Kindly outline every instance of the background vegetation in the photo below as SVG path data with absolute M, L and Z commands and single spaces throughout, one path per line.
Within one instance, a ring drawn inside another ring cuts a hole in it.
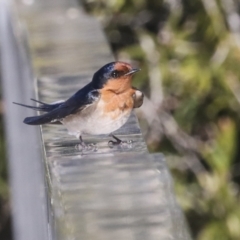
M 188 220 L 194 239 L 202 240 L 211 239 L 225 240 L 230 239 L 240 239 L 240 210 L 239 203 L 240 165 L 240 152 L 239 148 L 240 134 L 239 122 L 240 118 L 240 23 L 240 2 L 235 0 L 102 0 L 84 0 L 86 9 L 99 18 L 103 25 L 109 41 L 117 59 L 126 60 L 134 60 L 142 69 L 134 84 L 144 91 L 146 96 L 145 103 L 139 114 L 149 148 L 152 152 L 159 151 L 164 152 L 175 179 L 176 194 Z
M 7 183 L 7 169 L 6 162 L 5 143 L 4 139 L 3 118 L 3 109 L 2 100 L 1 102 L 2 97 L 0 93 L 0 239 L 3 240 L 10 240 L 11 238 L 11 230 L 10 217 L 9 196 L 8 188 Z M 1 78 L 0 79 L 0 86 L 1 84 Z M 0 75 L 1 77 L 1 72 L 0 71 Z M 1 88 L 0 91 L 1 93 Z

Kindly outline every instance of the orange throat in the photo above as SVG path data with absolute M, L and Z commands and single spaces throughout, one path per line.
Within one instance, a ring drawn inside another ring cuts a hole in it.
M 104 108 L 103 110 L 105 114 L 113 113 L 114 112 L 121 114 L 122 113 L 131 111 L 133 108 L 134 103 L 133 101 L 133 97 L 132 97 L 135 91 L 134 89 L 130 88 L 120 93 L 117 93 L 111 90 L 108 90 L 105 88 L 100 91 L 101 93 L 101 98 L 104 103 Z

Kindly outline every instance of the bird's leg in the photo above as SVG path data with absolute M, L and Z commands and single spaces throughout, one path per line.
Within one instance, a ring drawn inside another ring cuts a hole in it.
M 79 144 L 82 148 L 86 148 L 87 146 L 83 140 L 81 135 L 80 134 L 79 140 L 80 140 Z
M 125 144 L 129 145 L 133 145 L 132 144 L 133 141 L 131 140 L 127 141 L 123 141 L 112 134 L 110 134 L 111 137 L 115 139 L 115 142 L 114 140 L 110 140 L 108 143 L 108 145 L 111 149 L 113 146 L 125 145 Z
M 109 135 L 117 141 L 110 140 L 108 143 L 108 145 L 120 145 L 122 142 L 122 140 L 121 140 L 112 134 Z
M 80 141 L 78 145 L 77 146 L 79 150 L 81 148 L 82 150 L 91 151 L 96 151 L 97 149 L 97 148 L 96 144 L 92 143 L 93 144 L 86 144 L 83 140 L 81 135 L 80 134 L 79 139 Z

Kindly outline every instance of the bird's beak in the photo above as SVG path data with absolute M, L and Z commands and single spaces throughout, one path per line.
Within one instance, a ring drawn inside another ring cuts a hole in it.
M 132 69 L 132 70 L 125 74 L 123 75 L 126 76 L 131 75 L 141 70 L 142 69 Z

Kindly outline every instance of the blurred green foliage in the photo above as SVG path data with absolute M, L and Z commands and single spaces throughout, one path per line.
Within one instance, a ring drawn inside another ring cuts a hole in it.
M 6 157 L 5 144 L 4 135 L 3 114 L 3 108 L 1 92 L 0 93 L 0 239 L 5 239 L 6 236 L 9 236 L 6 239 L 12 239 L 9 234 L 11 232 L 9 227 L 10 223 L 10 215 L 9 198 L 9 194 L 7 180 L 7 166 Z M 1 72 L 0 75 L 1 77 Z M 0 83 L 1 85 L 1 80 Z
M 239 61 L 240 57 L 240 2 L 236 0 L 137 0 L 85 0 L 84 4 L 87 10 L 99 18 L 103 25 L 116 58 L 124 60 L 133 60 L 142 67 L 142 71 L 135 80 L 135 85 L 143 90 L 148 98 L 153 101 L 157 114 L 161 117 L 161 113 L 167 114 L 170 124 L 175 122 L 178 130 L 170 134 L 163 128 L 159 130 L 157 125 L 148 123 L 146 136 L 149 147 L 152 151 L 161 151 L 165 153 L 174 176 L 177 196 L 186 214 L 194 239 L 203 240 L 216 239 L 220 240 L 233 239 L 240 239 L 240 210 L 239 206 L 240 162 L 240 151 L 238 147 L 240 143 L 240 83 L 239 79 L 240 73 Z M 159 133 L 158 137 L 151 137 L 151 132 Z M 188 143 L 192 140 L 195 144 L 194 148 Z M 185 146 L 182 142 L 186 139 L 190 139 Z M 156 99 L 156 90 L 159 94 L 159 100 Z

